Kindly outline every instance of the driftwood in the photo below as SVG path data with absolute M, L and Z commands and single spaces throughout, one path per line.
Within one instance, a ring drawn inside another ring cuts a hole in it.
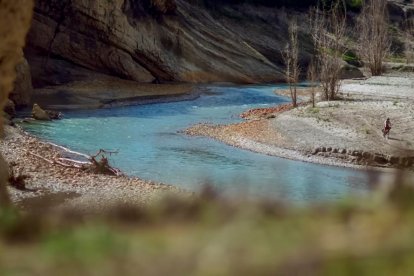
M 90 157 L 90 162 L 91 160 L 92 166 L 90 167 L 90 171 L 91 171 L 98 174 L 113 175 L 118 176 L 122 174 L 118 169 L 114 168 L 109 165 L 109 161 L 105 154 L 109 154 L 110 155 L 119 153 L 116 151 L 108 151 L 101 149 L 100 149 L 96 155 Z M 101 158 L 98 160 L 99 155 Z
M 89 157 L 89 162 L 84 162 L 70 159 L 66 158 L 56 158 L 52 160 L 46 158 L 35 153 L 28 151 L 27 153 L 52 165 L 58 165 L 67 168 L 79 169 L 97 174 L 102 174 L 109 175 L 118 176 L 122 175 L 121 171 L 117 169 L 110 166 L 109 161 L 105 154 L 113 155 L 119 152 L 113 151 L 108 151 L 101 149 L 98 153 L 94 155 Z M 98 158 L 100 155 L 100 159 Z
M 27 152 L 28 154 L 43 160 L 44 161 L 50 164 L 51 164 L 55 163 L 53 161 L 43 157 L 37 154 L 33 153 L 29 151 Z
M 87 162 L 75 160 L 67 158 L 58 158 L 57 160 L 64 162 L 66 162 L 82 165 L 90 165 L 91 163 L 92 162 Z

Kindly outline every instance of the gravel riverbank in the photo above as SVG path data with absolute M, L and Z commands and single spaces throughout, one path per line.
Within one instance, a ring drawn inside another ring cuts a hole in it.
M 412 167 L 414 163 L 414 105 L 414 90 L 408 77 L 400 77 L 384 76 L 373 79 L 353 81 L 344 81 L 342 88 L 342 95 L 346 96 L 346 100 L 330 102 L 319 102 L 315 108 L 309 105 L 303 105 L 295 109 L 288 108 L 287 106 L 246 111 L 242 116 L 246 121 L 241 123 L 229 125 L 214 125 L 202 124 L 191 127 L 185 132 L 190 135 L 210 137 L 226 143 L 233 146 L 265 154 L 291 159 L 330 165 L 360 168 L 373 167 Z M 384 139 L 381 130 L 384 120 L 388 117 L 392 118 L 393 128 L 389 139 Z M 375 94 L 377 86 L 381 86 L 379 93 Z
M 9 192 L 13 201 L 25 209 L 31 209 L 36 208 L 43 212 L 45 208 L 53 210 L 74 209 L 91 212 L 104 210 L 120 204 L 133 205 L 140 205 L 149 204 L 168 194 L 184 194 L 184 192 L 175 187 L 124 176 L 117 177 L 87 173 L 79 169 L 71 168 L 66 168 L 56 164 L 51 164 L 35 156 L 36 155 L 52 160 L 65 154 L 63 149 L 41 141 L 29 135 L 17 128 L 7 127 L 5 139 L 0 141 L 0 151 L 9 164 L 14 164 L 14 171 L 20 174 L 28 176 L 25 190 L 19 190 L 9 186 Z

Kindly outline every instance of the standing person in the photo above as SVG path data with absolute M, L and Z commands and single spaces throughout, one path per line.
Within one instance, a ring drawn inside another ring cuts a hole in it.
M 391 125 L 390 118 L 387 118 L 385 122 L 384 123 L 384 129 L 382 130 L 383 134 L 384 139 L 386 136 L 387 138 L 389 137 L 389 133 L 391 129 Z

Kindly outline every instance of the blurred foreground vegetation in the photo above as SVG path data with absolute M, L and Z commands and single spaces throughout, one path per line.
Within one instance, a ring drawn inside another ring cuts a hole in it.
M 105 214 L 89 215 L 69 211 L 50 214 L 38 214 L 28 211 L 24 213 L 11 209 L 0 211 L 0 275 L 199 275 L 414 275 L 414 183 L 400 178 L 395 186 L 386 192 L 377 192 L 370 201 L 347 201 L 308 208 L 289 208 L 272 202 L 229 202 L 219 198 L 212 192 L 206 192 L 199 198 L 193 200 L 165 199 L 161 203 L 146 209 L 124 206 Z

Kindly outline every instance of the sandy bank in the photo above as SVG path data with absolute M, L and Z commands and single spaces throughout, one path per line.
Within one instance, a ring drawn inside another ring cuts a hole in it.
M 74 208 L 84 211 L 90 211 L 107 209 L 120 204 L 140 205 L 149 203 L 168 193 L 183 193 L 178 188 L 161 184 L 123 176 L 117 177 L 86 173 L 78 169 L 64 167 L 57 165 L 52 165 L 30 154 L 31 152 L 51 160 L 62 155 L 62 149 L 40 141 L 20 130 L 15 128 L 7 127 L 5 139 L 0 141 L 0 151 L 8 162 L 16 164 L 15 171 L 30 177 L 26 182 L 27 189 L 23 191 L 9 187 L 9 191 L 14 202 L 25 208 L 38 208 L 40 212 L 46 208 L 53 210 L 58 209 Z
M 249 111 L 244 114 L 247 121 L 238 124 L 228 125 L 197 125 L 186 130 L 189 135 L 207 136 L 224 142 L 230 145 L 265 154 L 286 158 L 330 165 L 344 166 L 362 168 L 367 166 L 390 167 L 411 167 L 414 163 L 414 105 L 410 99 L 414 96 L 414 91 L 410 89 L 410 80 L 402 77 L 397 79 L 387 76 L 363 81 L 348 81 L 343 84 L 343 90 L 347 95 L 347 100 L 331 102 L 321 102 L 314 108 L 308 105 L 291 110 L 284 108 L 279 108 Z M 383 139 L 381 131 L 383 121 L 389 116 L 393 123 L 390 139 Z M 374 100 L 371 94 L 376 88 L 379 82 L 382 88 Z M 350 94 L 350 89 L 362 92 L 354 92 L 354 97 Z

